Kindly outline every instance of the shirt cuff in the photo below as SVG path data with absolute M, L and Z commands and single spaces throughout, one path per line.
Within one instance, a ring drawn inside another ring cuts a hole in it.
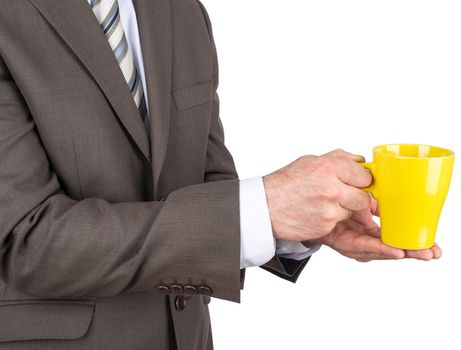
M 308 243 L 304 244 L 296 241 L 282 240 L 276 239 L 276 253 L 281 257 L 297 260 L 302 260 L 310 256 L 320 249 L 321 244 L 315 243 Z
M 270 260 L 275 254 L 275 245 L 265 191 L 262 176 L 241 180 L 239 188 L 240 202 L 240 221 L 241 235 L 240 268 L 244 268 L 262 265 Z

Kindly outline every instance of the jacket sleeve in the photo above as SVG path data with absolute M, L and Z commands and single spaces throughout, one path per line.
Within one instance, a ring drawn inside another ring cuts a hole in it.
M 224 135 L 222 123 L 219 117 L 219 100 L 217 92 L 219 77 L 219 70 L 218 65 L 217 52 L 214 40 L 211 22 L 208 14 L 203 4 L 199 1 L 200 6 L 207 26 L 212 50 L 213 74 L 213 79 L 214 85 L 212 107 L 212 122 L 210 132 L 207 157 L 207 166 L 206 181 L 213 181 L 232 178 L 237 178 L 237 174 L 233 160 L 230 153 L 224 144 Z M 295 283 L 310 257 L 302 260 L 296 260 L 279 257 L 276 254 L 269 262 L 260 267 L 280 277 Z M 241 270 L 241 289 L 244 285 L 245 269 Z
M 197 286 L 198 293 L 207 294 L 211 290 L 211 296 L 239 302 L 240 292 L 238 179 L 224 159 L 210 150 L 209 178 L 224 180 L 190 186 L 172 192 L 165 201 L 111 203 L 101 198 L 88 198 L 76 201 L 64 192 L 49 161 L 30 111 L 5 62 L 0 55 L 0 280 L 29 295 L 46 298 L 108 296 L 137 291 L 167 293 L 172 284 L 192 284 Z M 210 136 L 211 149 L 219 148 L 219 141 Z M 226 175 L 215 175 L 222 170 Z

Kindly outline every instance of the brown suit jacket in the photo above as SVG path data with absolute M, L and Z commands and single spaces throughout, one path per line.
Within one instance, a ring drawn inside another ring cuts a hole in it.
M 208 305 L 211 296 L 238 302 L 244 274 L 239 267 L 240 246 L 238 180 L 232 157 L 225 147 L 217 94 L 218 66 L 210 23 L 204 7 L 197 0 L 133 0 L 137 14 L 146 75 L 151 129 L 146 130 L 113 53 L 86 0 L 0 0 L 0 349 L 212 349 Z M 263 267 L 284 278 L 295 281 L 308 259 L 298 262 L 275 258 Z

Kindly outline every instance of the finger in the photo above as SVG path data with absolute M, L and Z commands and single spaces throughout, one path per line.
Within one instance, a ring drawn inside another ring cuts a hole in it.
M 374 228 L 373 228 L 365 230 L 366 233 L 376 238 L 381 238 L 381 229 L 378 227 Z
M 370 208 L 371 202 L 370 197 L 367 193 L 362 190 L 355 187 L 350 186 L 346 185 L 341 185 L 340 189 L 340 195 L 339 202 L 342 207 L 354 211 L 362 211 Z
M 365 160 L 365 158 L 363 156 L 350 153 L 341 149 L 336 149 L 336 150 L 329 152 L 323 155 L 324 156 L 339 158 L 349 159 L 355 162 L 364 162 Z
M 380 228 L 378 224 L 374 220 L 372 214 L 369 210 L 364 210 L 362 211 L 354 211 L 353 214 L 352 219 L 350 222 L 351 228 L 359 232 L 363 232 L 373 236 L 380 237 Z
M 398 260 L 398 258 L 392 257 L 387 257 L 389 256 L 384 257 L 379 255 L 367 255 L 367 257 L 359 257 L 354 259 L 360 262 L 369 262 L 375 260 Z
M 405 253 L 405 257 L 408 258 L 412 259 L 428 261 L 432 259 L 434 255 L 431 249 L 425 249 L 421 250 L 406 250 Z
M 357 258 L 368 259 L 401 259 L 405 257 L 405 252 L 401 249 L 395 248 L 382 243 L 380 238 L 365 234 L 359 231 L 350 229 L 343 232 L 343 236 L 348 236 L 347 242 L 342 242 L 340 249 L 346 253 L 344 255 L 357 259 Z M 339 249 L 339 246 L 334 247 Z
M 433 247 L 431 249 L 433 253 L 433 258 L 435 259 L 439 259 L 442 255 L 442 251 L 441 249 L 437 244 L 436 242 Z
M 403 254 L 399 257 L 386 255 L 378 254 L 366 253 L 362 253 L 360 254 L 355 254 L 355 255 L 351 257 L 360 262 L 367 262 L 375 260 L 397 260 L 402 259 Z
M 380 215 L 380 211 L 378 203 L 376 199 L 369 193 L 369 195 L 371 199 L 371 211 L 373 215 L 379 217 Z
M 336 175 L 339 180 L 348 185 L 360 188 L 364 188 L 370 186 L 372 182 L 372 176 L 370 172 L 365 168 L 356 162 L 348 159 L 336 159 Z
M 362 252 L 364 257 L 371 257 L 374 259 L 401 259 L 405 257 L 405 252 L 401 249 L 389 246 L 383 243 L 379 238 L 368 235 L 361 235 L 359 244 L 361 245 L 359 252 Z

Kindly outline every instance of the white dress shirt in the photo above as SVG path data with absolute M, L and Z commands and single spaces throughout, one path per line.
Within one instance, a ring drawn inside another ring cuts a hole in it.
M 293 259 L 300 260 L 309 256 L 319 249 L 320 245 L 314 244 L 309 248 L 298 242 L 279 240 L 274 239 L 271 224 L 262 176 L 239 181 L 241 182 L 239 191 L 240 199 L 240 218 L 241 242 L 240 267 L 243 268 L 255 266 L 259 266 L 269 261 L 276 253 L 280 256 Z M 121 19 L 128 45 L 132 51 L 135 65 L 141 77 L 146 103 L 148 106 L 148 98 L 143 59 L 135 10 L 131 0 L 118 0 Z M 87 0 L 89 4 L 91 0 Z

